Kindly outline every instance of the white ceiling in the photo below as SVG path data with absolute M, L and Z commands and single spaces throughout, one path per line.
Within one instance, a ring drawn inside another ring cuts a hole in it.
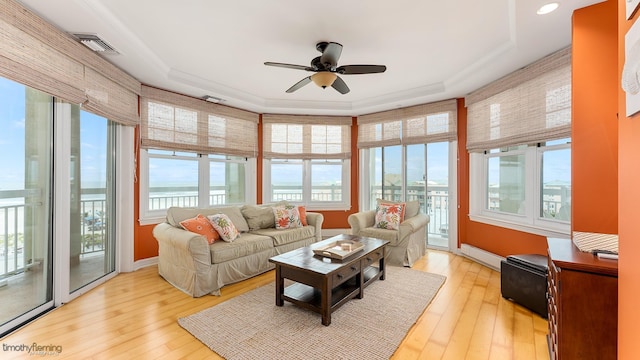
M 247 0 L 243 1 L 187 0 L 176 1 L 162 0 L 20 0 L 27 7 L 68 33 L 95 33 L 119 51 L 119 55 L 104 55 L 107 59 L 145 84 L 197 97 L 208 95 L 224 99 L 223 104 L 262 113 L 357 115 L 463 96 L 474 90 L 569 44 L 571 40 L 571 18 L 573 10 L 600 2 L 591 0 L 555 0 L 561 4 L 555 12 L 542 16 L 535 11 L 549 0 L 393 0 L 350 0 L 317 2 L 294 0 Z M 338 65 L 361 64 L 387 65 L 385 74 L 341 75 L 352 91 L 343 96 L 332 88 L 322 89 L 312 83 L 291 94 L 285 93 L 286 89 L 311 73 L 304 71 L 264 66 L 265 61 L 306 65 L 319 54 L 314 45 L 320 41 L 335 41 L 344 46 Z

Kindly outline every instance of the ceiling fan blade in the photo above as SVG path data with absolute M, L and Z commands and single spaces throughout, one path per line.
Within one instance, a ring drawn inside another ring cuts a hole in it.
M 264 65 L 278 67 L 294 69 L 301 70 L 310 71 L 314 71 L 314 69 L 308 66 L 299 65 L 282 63 L 272 62 L 265 62 Z
M 297 90 L 306 85 L 312 81 L 310 76 L 305 78 L 304 78 L 292 86 L 287 90 L 286 89 L 286 93 L 291 93 Z
M 321 63 L 325 65 L 328 64 L 330 68 L 335 68 L 341 55 L 342 49 L 342 45 L 338 43 L 333 42 L 329 42 L 323 52 L 321 58 Z
M 349 92 L 350 90 L 348 86 L 346 84 L 340 77 L 336 77 L 335 81 L 333 82 L 332 87 L 342 94 L 345 94 Z
M 364 74 L 377 73 L 381 73 L 386 71 L 386 65 L 345 65 L 337 68 L 336 72 L 347 75 L 356 74 Z

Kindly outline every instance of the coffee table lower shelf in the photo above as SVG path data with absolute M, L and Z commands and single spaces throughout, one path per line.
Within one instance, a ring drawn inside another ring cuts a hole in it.
M 331 325 L 331 313 L 348 301 L 353 298 L 363 298 L 365 287 L 375 280 L 385 280 L 385 248 L 389 241 L 381 239 L 342 234 L 318 242 L 306 247 L 299 248 L 270 258 L 269 261 L 275 264 L 276 280 L 275 298 L 276 306 L 284 306 L 285 300 L 298 306 L 321 314 L 323 325 L 327 326 Z M 360 250 L 343 259 L 335 259 L 317 255 L 314 250 L 344 241 L 348 241 L 357 244 Z M 285 287 L 285 280 L 293 283 Z
M 320 290 L 310 286 L 300 283 L 294 283 L 285 287 L 283 296 L 285 300 L 295 304 L 300 307 L 308 309 L 318 313 L 322 314 L 322 306 L 321 301 L 322 295 Z M 338 286 L 331 291 L 331 313 L 335 310 L 351 299 L 360 295 L 360 289 L 356 275 Z M 375 280 L 379 279 L 381 272 L 377 267 L 370 266 L 362 273 L 364 278 L 363 285 L 363 289 Z

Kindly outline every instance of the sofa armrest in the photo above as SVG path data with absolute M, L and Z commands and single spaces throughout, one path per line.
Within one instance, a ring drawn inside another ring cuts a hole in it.
M 413 217 L 406 219 L 400 224 L 399 231 L 400 232 L 399 236 L 399 240 L 403 239 L 407 236 L 415 232 L 423 227 L 427 226 L 431 218 L 427 214 L 419 213 Z
M 348 217 L 348 222 L 351 228 L 351 234 L 358 235 L 361 230 L 365 228 L 373 226 L 375 222 L 375 210 L 370 210 L 368 211 L 360 212 L 352 214 Z
M 321 231 L 324 218 L 323 214 L 314 212 L 308 212 L 306 213 L 307 219 L 307 224 L 315 227 L 316 242 L 322 240 L 322 233 Z
M 165 222 L 155 226 L 153 230 L 153 235 L 158 242 L 159 248 L 159 257 L 160 261 L 168 261 L 189 266 L 193 270 L 203 270 L 202 266 L 209 267 L 211 264 L 211 256 L 208 243 L 204 236 L 182 229 L 177 228 Z

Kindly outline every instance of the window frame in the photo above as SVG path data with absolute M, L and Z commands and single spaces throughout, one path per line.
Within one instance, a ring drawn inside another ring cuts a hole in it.
M 519 149 L 496 153 L 487 152 L 472 152 L 469 156 L 469 216 L 470 220 L 478 222 L 544 236 L 555 237 L 566 237 L 571 235 L 571 221 L 554 220 L 542 217 L 540 211 L 542 204 L 542 161 L 544 152 L 563 149 L 571 149 L 571 143 L 570 138 L 567 143 L 547 146 L 542 143 L 528 145 L 526 149 Z M 516 155 L 525 154 L 525 214 L 511 214 L 487 209 L 486 202 L 488 198 L 488 162 L 490 158 L 507 155 Z
M 160 223 L 166 219 L 166 209 L 154 210 L 149 210 L 149 158 L 181 159 L 197 161 L 198 167 L 198 208 L 204 208 L 212 206 L 236 206 L 242 204 L 235 204 L 213 205 L 209 204 L 210 182 L 209 175 L 211 162 L 236 163 L 244 163 L 246 176 L 245 180 L 245 201 L 242 203 L 255 203 L 256 199 L 255 191 L 256 185 L 256 158 L 232 159 L 212 158 L 207 154 L 194 154 L 194 157 L 181 155 L 155 154 L 150 154 L 148 150 L 161 150 L 159 149 L 140 149 L 140 186 L 139 201 L 140 225 L 148 225 Z M 213 155 L 227 155 L 221 154 L 210 154 Z
M 272 173 L 271 168 L 273 164 L 282 164 L 290 162 L 302 163 L 302 202 L 289 201 L 298 205 L 304 205 L 309 210 L 350 210 L 351 206 L 350 181 L 350 159 L 263 159 L 263 194 L 262 203 L 271 203 L 279 201 L 271 197 L 272 191 Z M 342 201 L 331 202 L 321 201 L 312 201 L 311 197 L 312 193 L 312 163 L 322 162 L 327 160 L 334 161 L 338 160 L 342 161 L 341 187 L 342 197 Z

